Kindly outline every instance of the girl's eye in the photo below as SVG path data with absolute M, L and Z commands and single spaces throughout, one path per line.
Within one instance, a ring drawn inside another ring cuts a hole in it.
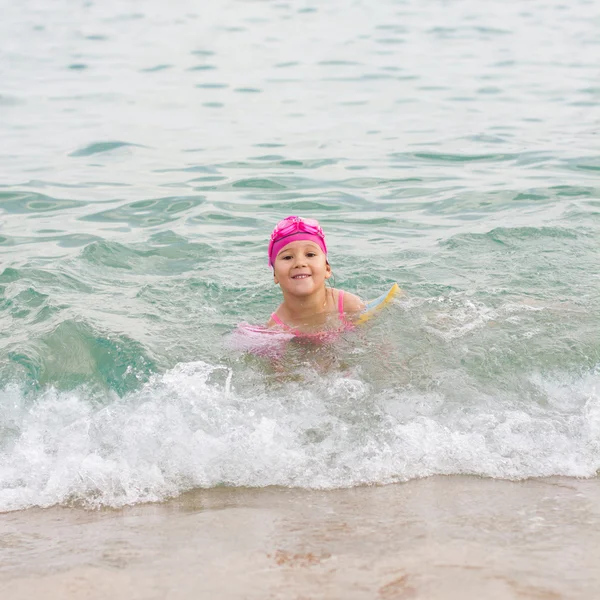
M 312 257 L 316 256 L 316 253 L 312 252 L 308 252 L 307 255 L 308 257 Z
M 292 258 L 292 257 L 288 255 L 283 257 L 282 256 L 283 260 L 288 260 Z

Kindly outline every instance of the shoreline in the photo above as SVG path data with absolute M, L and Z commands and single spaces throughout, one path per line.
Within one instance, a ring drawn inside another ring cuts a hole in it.
M 400 484 L 326 491 L 283 488 L 217 488 L 191 491 L 165 503 L 92 511 L 75 508 L 30 509 L 0 515 L 0 586 L 5 600 L 17 600 L 42 596 L 48 600 L 100 599 L 277 598 L 428 598 L 537 598 L 591 598 L 600 595 L 600 478 L 584 480 L 559 477 L 512 482 L 466 476 L 436 476 Z

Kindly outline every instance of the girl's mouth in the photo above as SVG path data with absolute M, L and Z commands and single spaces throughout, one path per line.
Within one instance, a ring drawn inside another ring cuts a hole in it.
M 292 279 L 304 279 L 310 277 L 310 275 L 306 274 L 300 274 L 298 275 L 292 276 Z

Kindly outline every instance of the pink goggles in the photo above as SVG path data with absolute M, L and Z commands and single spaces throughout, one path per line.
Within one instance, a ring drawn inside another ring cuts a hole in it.
M 325 254 L 327 254 L 327 248 L 325 242 L 325 237 L 322 229 L 317 220 L 295 216 L 290 216 L 278 222 L 271 235 L 268 251 L 269 257 L 269 265 L 273 266 L 277 253 L 288 243 L 301 239 L 311 240 L 317 243 L 322 249 Z M 292 236 L 295 238 L 282 243 L 283 240 Z

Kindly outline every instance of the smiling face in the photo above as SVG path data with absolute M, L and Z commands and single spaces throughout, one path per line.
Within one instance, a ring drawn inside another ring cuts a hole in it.
M 331 269 L 327 261 L 326 256 L 317 244 L 306 240 L 300 240 L 288 244 L 277 254 L 274 264 L 274 281 L 281 286 L 282 291 L 297 296 L 307 296 L 322 288 L 326 279 L 331 276 Z

